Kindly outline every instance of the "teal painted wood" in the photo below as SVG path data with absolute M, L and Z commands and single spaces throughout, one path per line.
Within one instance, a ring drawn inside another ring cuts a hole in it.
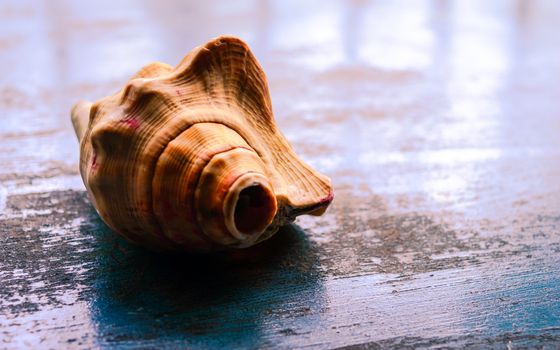
M 3 226 L 9 233 L 2 236 L 3 270 L 3 335 L 5 343 L 24 347 L 39 340 L 47 346 L 154 347 L 246 348 L 269 347 L 334 347 L 376 338 L 379 346 L 487 346 L 508 343 L 531 346 L 555 344 L 559 338 L 560 297 L 557 255 L 526 257 L 509 264 L 498 257 L 493 257 L 494 263 L 508 265 L 505 270 L 488 270 L 475 261 L 459 266 L 418 273 L 373 273 L 347 277 L 321 265 L 321 257 L 328 256 L 320 245 L 311 242 L 303 231 L 295 225 L 286 227 L 273 239 L 252 249 L 208 256 L 161 256 L 129 245 L 112 234 L 91 209 L 83 192 L 61 191 L 12 198 L 7 207 L 24 211 L 51 201 L 65 208 L 64 220 L 57 222 L 56 216 L 38 215 L 26 223 L 35 231 L 48 226 L 48 232 L 30 238 L 22 228 L 3 220 Z M 53 231 L 65 235 L 58 240 L 53 239 Z
M 560 137 L 559 107 L 560 49 L 556 19 L 560 6 L 531 1 L 461 2 L 434 1 L 410 4 L 355 2 L 261 2 L 244 6 L 227 2 L 193 3 L 181 2 L 103 3 L 11 1 L 0 3 L 0 278 L 0 349 L 37 348 L 217 348 L 434 348 L 560 348 Z M 130 245 L 113 234 L 100 220 L 90 204 L 79 175 L 77 145 L 69 120 L 69 107 L 80 98 L 96 99 L 117 90 L 140 66 L 151 61 L 176 62 L 191 48 L 221 33 L 239 34 L 250 43 L 268 75 L 277 122 L 301 157 L 332 178 L 336 197 L 326 216 L 302 218 L 265 243 L 250 249 L 204 256 L 157 255 Z

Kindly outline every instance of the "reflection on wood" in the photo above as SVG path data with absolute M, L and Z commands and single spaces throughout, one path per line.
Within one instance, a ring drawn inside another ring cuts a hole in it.
M 32 1 L 10 1 L 0 4 L 0 252 L 0 348 L 192 347 L 197 348 L 329 348 L 354 345 L 359 348 L 445 347 L 550 348 L 560 347 L 560 162 L 559 113 L 560 44 L 557 32 L 560 5 L 536 1 L 462 2 L 436 1 L 407 4 L 365 1 L 304 2 L 286 1 L 243 2 L 195 2 L 90 3 L 62 1 L 38 4 Z M 69 108 L 79 98 L 94 100 L 116 91 L 137 69 L 150 61 L 178 62 L 187 50 L 224 32 L 247 39 L 267 72 L 277 122 L 303 159 L 334 180 L 335 200 L 325 216 L 302 218 L 265 243 L 246 250 L 203 256 L 163 256 L 146 252 L 119 239 L 101 222 L 86 196 L 79 174 L 77 146 L 69 120 Z

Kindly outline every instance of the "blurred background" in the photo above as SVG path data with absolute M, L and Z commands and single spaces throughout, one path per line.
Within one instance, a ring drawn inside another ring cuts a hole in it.
M 25 157 L 15 160 L 5 145 L 1 153 L 4 172 L 50 169 L 55 161 L 74 168 L 78 157 L 67 121 L 69 107 L 80 98 L 94 100 L 118 90 L 131 75 L 150 61 L 162 61 L 175 66 L 189 50 L 220 34 L 236 34 L 248 42 L 268 75 L 277 121 L 298 152 L 341 185 L 364 186 L 379 193 L 422 193 L 419 199 L 451 205 L 487 205 L 474 190 L 491 187 L 484 193 L 524 191 L 513 182 L 493 175 L 507 171 L 507 179 L 542 174 L 544 183 L 559 190 L 551 169 L 478 167 L 479 163 L 526 155 L 543 155 L 543 149 L 558 148 L 558 102 L 560 91 L 555 85 L 560 73 L 560 38 L 557 34 L 560 8 L 555 1 L 414 1 L 345 1 L 202 1 L 110 1 L 93 3 L 69 1 L 3 1 L 0 10 L 0 78 L 3 113 L 2 132 L 6 135 L 34 132 L 41 134 L 18 147 Z M 429 165 L 422 169 L 406 172 L 400 166 L 414 167 L 418 162 Z
M 244 1 L 59 1 L 1 0 L 0 15 L 0 336 L 8 347 L 120 346 L 283 347 L 329 347 L 368 343 L 384 347 L 425 344 L 534 346 L 560 343 L 560 105 L 560 2 L 553 0 L 454 1 L 442 0 L 420 1 Z M 171 262 L 115 240 L 88 203 L 78 169 L 78 146 L 69 118 L 70 107 L 80 99 L 95 100 L 118 91 L 135 72 L 153 60 L 175 65 L 192 49 L 221 34 L 234 34 L 247 41 L 267 74 L 277 124 L 302 158 L 334 181 L 335 201 L 323 217 L 303 217 L 261 247 L 201 261 Z

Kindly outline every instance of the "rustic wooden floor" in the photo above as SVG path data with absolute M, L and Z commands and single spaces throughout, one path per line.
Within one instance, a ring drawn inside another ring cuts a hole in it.
M 364 1 L 192 1 L 3 1 L 0 7 L 0 348 L 113 348 L 329 348 L 353 345 L 358 349 L 457 347 L 515 349 L 560 347 L 560 4 L 554 1 L 462 1 L 382 2 Z M 126 244 L 103 225 L 90 204 L 78 173 L 78 147 L 69 120 L 70 105 L 82 98 L 94 100 L 117 91 L 140 66 L 155 60 L 176 64 L 192 47 L 222 33 L 237 34 L 249 42 L 268 75 L 276 119 L 299 155 L 332 178 L 336 199 L 324 217 L 300 219 L 266 243 L 252 249 L 203 257 L 175 257 L 156 255 Z

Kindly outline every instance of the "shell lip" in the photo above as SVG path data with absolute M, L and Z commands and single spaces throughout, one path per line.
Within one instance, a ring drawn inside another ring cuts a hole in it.
M 277 211 L 278 207 L 275 195 L 269 180 L 261 174 L 254 172 L 248 172 L 235 180 L 224 200 L 223 210 L 226 227 L 231 235 L 239 240 L 242 245 L 251 244 L 259 239 L 273 221 Z
M 325 213 L 325 212 L 333 200 L 334 198 L 334 191 L 330 190 L 328 195 L 320 200 L 316 203 L 303 207 L 291 208 L 288 214 L 289 217 L 294 217 L 306 214 L 308 215 L 319 216 Z

